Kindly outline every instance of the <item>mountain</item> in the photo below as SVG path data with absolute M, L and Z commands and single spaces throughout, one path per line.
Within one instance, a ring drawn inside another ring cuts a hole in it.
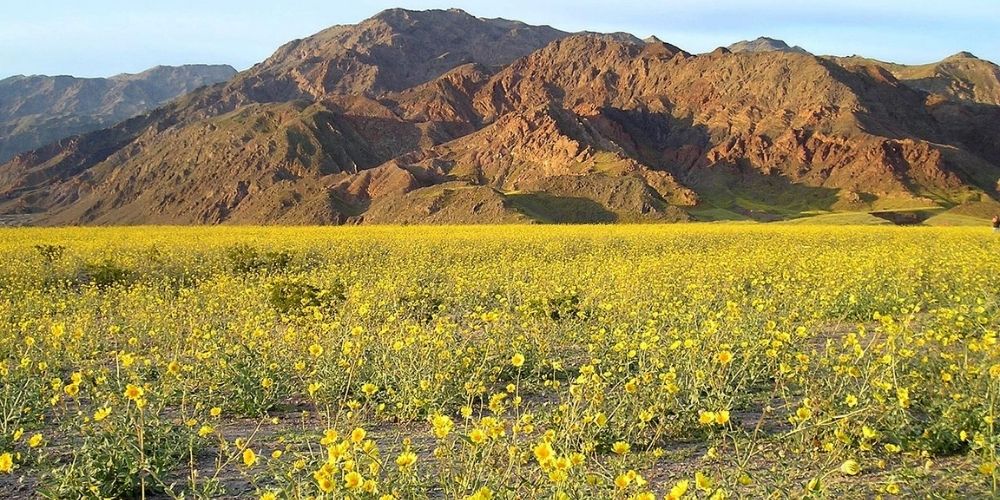
M 729 46 L 728 50 L 735 53 L 744 52 L 790 52 L 795 53 L 808 54 L 808 51 L 798 46 L 789 46 L 785 41 L 764 37 L 760 37 L 751 41 L 741 41 Z
M 16 154 L 34 149 L 70 136 L 101 129 L 156 108 L 199 87 L 226 81 L 236 74 L 236 70 L 229 66 L 190 65 L 177 67 L 158 66 L 138 74 L 124 74 L 108 78 L 77 78 L 69 76 L 17 76 L 0 80 L 0 162 L 6 162 Z
M 875 210 L 937 207 L 962 209 L 996 202 L 1000 175 L 1000 106 L 928 92 L 906 84 L 881 65 L 817 57 L 797 51 L 718 51 L 696 56 L 653 37 L 644 41 L 627 34 L 568 33 L 506 20 L 477 18 L 459 10 L 417 12 L 394 9 L 352 26 L 338 26 L 281 47 L 273 56 L 221 85 L 201 89 L 145 115 L 23 154 L 0 167 L 0 214 L 15 215 L 37 224 L 279 224 L 563 222 L 649 222 L 723 218 L 779 219 L 817 210 Z
M 883 68 L 890 72 L 894 77 L 910 87 L 929 93 L 955 99 L 991 105 L 1000 105 L 1000 66 L 988 61 L 980 59 L 968 52 L 961 52 L 933 64 L 910 66 L 895 64 L 856 56 L 845 58 L 832 58 L 840 64 L 849 65 L 871 65 Z

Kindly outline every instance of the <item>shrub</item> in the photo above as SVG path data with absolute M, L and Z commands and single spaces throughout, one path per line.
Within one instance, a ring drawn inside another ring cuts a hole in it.
M 248 274 L 258 272 L 265 272 L 276 273 L 286 270 L 293 261 L 293 255 L 288 250 L 262 252 L 252 246 L 244 244 L 238 244 L 226 250 L 226 256 L 230 269 L 239 274 Z
M 43 259 L 47 264 L 51 264 L 61 259 L 65 252 L 66 247 L 60 245 L 42 244 L 34 245 L 35 250 L 40 254 Z
M 293 279 L 283 279 L 271 283 L 268 290 L 268 303 L 278 312 L 282 314 L 288 314 L 305 311 L 310 308 L 321 308 L 345 300 L 345 288 L 342 283 L 337 282 L 330 288 L 324 289 Z
M 75 280 L 78 285 L 90 285 L 99 288 L 108 288 L 113 286 L 127 284 L 131 282 L 134 276 L 133 272 L 109 260 L 94 263 L 93 262 L 85 263 L 78 272 Z

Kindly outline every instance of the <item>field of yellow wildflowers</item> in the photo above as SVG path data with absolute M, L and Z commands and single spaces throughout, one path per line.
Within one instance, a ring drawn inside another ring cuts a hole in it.
M 687 225 L 582 227 L 0 229 L 0 497 L 201 498 L 669 498 L 942 496 L 987 497 L 998 494 L 997 400 L 1000 396 L 1000 237 L 975 229 Z

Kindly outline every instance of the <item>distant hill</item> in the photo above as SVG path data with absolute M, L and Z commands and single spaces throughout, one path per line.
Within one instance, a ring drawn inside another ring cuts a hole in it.
M 236 74 L 236 70 L 229 66 L 190 65 L 177 67 L 159 66 L 138 74 L 124 74 L 109 78 L 77 78 L 69 76 L 17 76 L 0 80 L 0 162 L 5 162 L 18 153 L 31 150 L 70 136 L 104 128 L 156 108 L 199 87 L 226 81 Z
M 865 211 L 992 206 L 1000 196 L 1000 109 L 979 92 L 937 92 L 936 87 L 900 78 L 907 69 L 861 59 L 822 58 L 774 41 L 738 52 L 727 48 L 697 56 L 655 38 L 644 40 L 625 34 L 570 33 L 508 20 L 478 18 L 459 10 L 411 11 L 393 8 L 355 25 L 334 27 L 279 48 L 270 58 L 220 85 L 199 89 L 154 111 L 106 128 L 21 154 L 0 167 L 0 215 L 30 219 L 36 224 L 351 224 L 368 223 L 655 222 L 723 218 L 782 219 L 822 211 Z M 960 86 L 957 74 L 951 74 L 948 86 Z
M 755 40 L 738 42 L 729 46 L 728 49 L 732 52 L 736 53 L 745 52 L 786 52 L 808 54 L 809 52 L 802 48 L 797 46 L 789 46 L 785 41 L 764 37 L 760 37 Z

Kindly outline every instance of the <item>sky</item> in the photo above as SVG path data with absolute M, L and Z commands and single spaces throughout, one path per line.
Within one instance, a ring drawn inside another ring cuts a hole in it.
M 356 23 L 388 7 L 417 9 L 458 7 L 480 17 L 502 17 L 534 24 L 547 24 L 566 31 L 624 31 L 643 38 L 653 35 L 693 53 L 704 52 L 741 40 L 765 36 L 782 39 L 818 54 L 860 55 L 907 64 L 930 63 L 964 50 L 983 58 L 1000 62 L 1000 0 L 839 0 L 835 1 L 781 0 L 619 0 L 615 1 L 565 0 L 440 1 L 222 0 L 35 0 L 10 2 L 0 8 L 0 78 L 20 74 L 40 74 L 97 77 L 140 71 L 153 66 L 195 63 L 228 64 L 242 70 L 266 58 L 285 42 L 312 34 L 332 25 Z

